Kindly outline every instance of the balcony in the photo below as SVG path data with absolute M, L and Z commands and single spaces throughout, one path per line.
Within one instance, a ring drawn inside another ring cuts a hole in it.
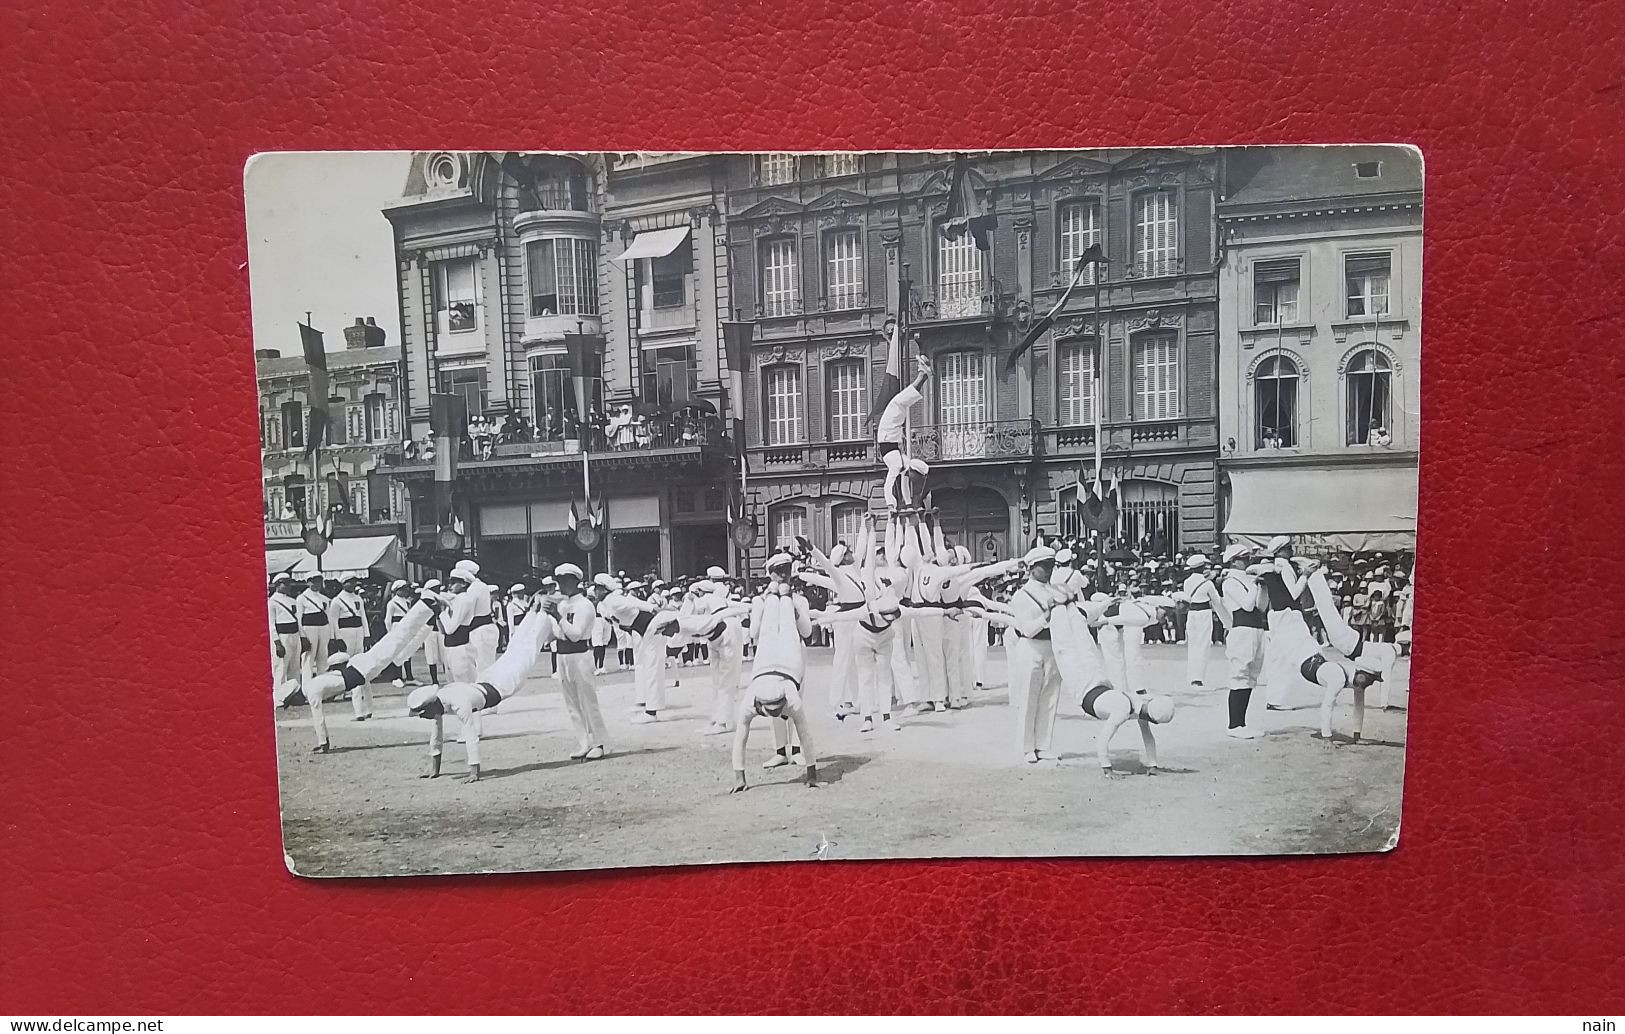
M 1037 422 L 1029 419 L 977 423 L 938 425 L 913 429 L 911 433 L 910 454 L 929 463 L 992 460 L 1029 459 L 1041 453 Z
M 994 295 L 981 293 L 979 288 L 971 289 L 947 284 L 933 294 L 926 294 L 914 301 L 912 315 L 915 323 L 927 323 L 986 318 L 995 312 Z
M 720 420 L 712 414 L 686 409 L 675 414 L 575 429 L 566 437 L 498 435 L 479 439 L 464 439 L 458 463 L 460 474 L 579 470 L 584 450 L 595 465 L 629 468 L 660 468 L 689 461 L 725 457 L 729 451 Z M 405 480 L 432 478 L 435 462 L 422 443 L 415 443 L 411 454 L 399 457 L 398 463 L 379 466 L 380 471 Z
M 1213 418 L 1182 418 L 1136 421 L 1119 420 L 1106 423 L 1102 429 L 1100 446 L 1105 453 L 1117 455 L 1140 452 L 1164 452 L 1173 449 L 1216 447 L 1216 426 Z M 1043 454 L 1050 457 L 1091 456 L 1095 448 L 1095 433 L 1092 426 L 1045 426 L 1040 433 L 1044 443 Z

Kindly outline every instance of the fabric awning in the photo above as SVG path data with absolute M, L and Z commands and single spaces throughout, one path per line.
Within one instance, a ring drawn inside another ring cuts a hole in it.
M 638 259 L 660 258 L 669 255 L 679 247 L 689 236 L 689 226 L 639 232 L 626 250 L 612 260 L 622 262 Z
M 1261 546 L 1276 535 L 1292 536 L 1294 547 L 1310 553 L 1317 549 L 1361 552 L 1415 549 L 1418 502 L 1417 468 L 1401 467 L 1300 467 L 1230 471 L 1231 507 L 1224 533 L 1229 543 Z
M 321 570 L 330 577 L 339 578 L 353 574 L 364 576 L 370 571 L 392 578 L 401 578 L 405 573 L 399 542 L 394 535 L 336 539 L 331 542 L 321 558 Z M 291 571 L 297 577 L 307 576 L 316 570 L 316 558 L 301 549 L 299 561 Z
M 266 551 L 266 565 L 268 578 L 289 571 L 299 563 L 301 559 L 310 556 L 302 549 L 271 549 Z

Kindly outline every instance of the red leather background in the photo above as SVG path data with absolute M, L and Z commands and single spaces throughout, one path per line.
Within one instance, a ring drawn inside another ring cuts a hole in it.
M 0 759 L 0 1012 L 105 1013 L 463 1011 L 1619 1011 L 1625 986 L 1624 561 L 1625 244 L 1625 8 L 1616 3 L 1438 2 L 1063 3 L 575 2 L 101 4 L 73 1 L 0 10 L 0 104 L 6 127 L 0 185 L 6 429 L 1 450 L 5 729 Z M 782 865 L 537 877 L 318 882 L 293 879 L 281 865 L 272 732 L 257 688 L 266 675 L 256 421 L 240 178 L 254 150 L 415 147 L 632 149 L 1119 145 L 1355 141 L 1415 141 L 1428 160 L 1422 588 L 1404 832 L 1393 855 L 1317 860 Z

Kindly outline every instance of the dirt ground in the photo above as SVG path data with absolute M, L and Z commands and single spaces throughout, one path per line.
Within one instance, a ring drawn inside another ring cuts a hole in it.
M 426 781 L 428 722 L 406 717 L 402 693 L 386 684 L 374 686 L 376 719 L 352 724 L 346 702 L 329 706 L 334 753 L 316 756 L 304 708 L 276 712 L 285 845 L 291 869 L 308 876 L 493 872 L 844 858 L 1324 853 L 1384 850 L 1398 840 L 1406 712 L 1380 709 L 1381 686 L 1373 689 L 1362 742 L 1329 747 L 1317 738 L 1318 704 L 1306 691 L 1292 710 L 1266 713 L 1256 697 L 1252 712 L 1267 735 L 1251 742 L 1226 738 L 1225 692 L 1183 686 L 1183 647 L 1151 645 L 1145 649 L 1151 685 L 1171 688 L 1179 706 L 1174 722 L 1157 730 L 1162 771 L 1150 776 L 1140 763 L 1139 733 L 1126 726 L 1113 743 L 1114 766 L 1128 777 L 1106 781 L 1093 757 L 1096 723 L 1063 699 L 1054 741 L 1062 759 L 1033 766 L 1021 761 L 1001 649 L 990 651 L 987 690 L 975 693 L 971 709 L 905 719 L 902 730 L 859 734 L 856 721 L 835 722 L 827 697 L 831 650 L 811 650 L 807 685 L 824 788 L 804 788 L 799 767 L 762 771 L 772 741 L 762 721 L 753 730 L 747 760 L 748 793 L 731 796 L 730 736 L 700 736 L 709 713 L 710 669 L 677 668 L 671 721 L 633 726 L 630 672 L 603 676 L 598 689 L 612 738 L 610 757 L 593 763 L 568 760 L 575 743 L 555 680 L 538 676 L 484 722 L 482 781 L 467 785 L 461 744 L 447 741 L 445 775 Z M 1395 673 L 1392 704 L 1408 705 L 1408 663 Z M 1210 658 L 1209 684 L 1222 681 L 1223 658 L 1216 647 Z M 1338 710 L 1338 729 L 1347 729 L 1351 710 L 1346 693 Z

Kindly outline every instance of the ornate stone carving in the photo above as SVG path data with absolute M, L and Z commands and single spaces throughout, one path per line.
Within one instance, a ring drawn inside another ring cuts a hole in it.
M 819 353 L 822 360 L 829 360 L 854 356 L 861 357 L 867 357 L 868 349 L 866 344 L 856 343 L 843 339 L 838 341 L 824 345 Z
M 1127 331 L 1132 332 L 1143 329 L 1172 328 L 1182 325 L 1183 321 L 1183 313 L 1177 310 L 1165 313 L 1157 309 L 1153 309 L 1138 315 L 1129 318 L 1127 325 Z
M 782 363 L 801 363 L 804 359 L 804 350 L 800 347 L 788 347 L 781 345 L 776 345 L 758 352 L 758 365 L 764 366 Z

